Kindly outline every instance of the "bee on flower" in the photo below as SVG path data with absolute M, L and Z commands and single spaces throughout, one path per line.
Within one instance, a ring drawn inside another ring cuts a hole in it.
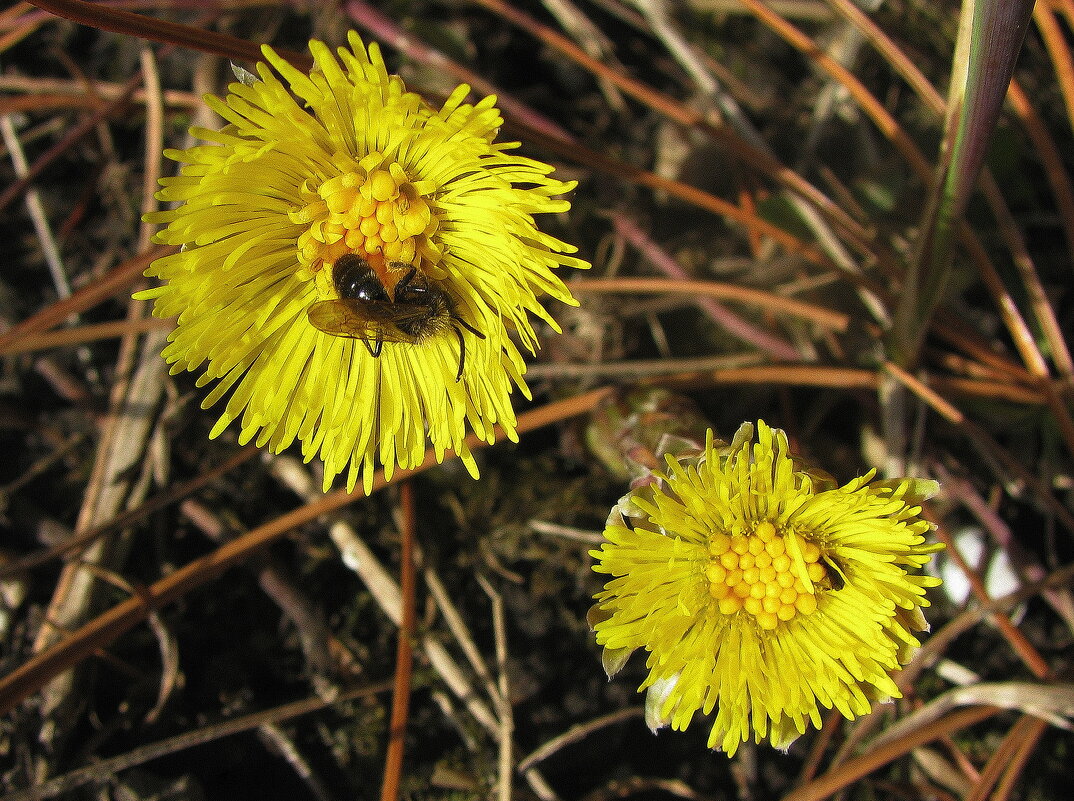
M 390 479 L 395 468 L 420 465 L 428 443 L 439 461 L 452 449 L 476 477 L 476 464 L 464 441 L 467 425 L 482 441 L 494 442 L 496 425 L 516 439 L 510 395 L 516 387 L 528 397 L 522 348 L 533 353 L 538 345 L 532 316 L 557 326 L 539 300 L 544 295 L 572 305 L 576 302 L 553 270 L 563 266 L 587 268 L 571 246 L 537 229 L 533 215 L 567 211 L 574 183 L 553 179 L 547 164 L 509 153 L 519 144 L 494 141 L 502 120 L 491 96 L 471 105 L 463 102 L 470 88 L 462 85 L 437 110 L 388 73 L 376 44 L 367 48 L 354 32 L 336 58 L 323 42 L 310 42 L 315 66 L 310 74 L 299 71 L 266 46 L 256 74 L 206 102 L 227 122 L 222 130 L 193 129 L 206 144 L 165 154 L 184 165 L 177 177 L 163 179 L 158 199 L 179 204 L 145 218 L 164 225 L 155 240 L 183 250 L 155 261 L 146 272 L 163 283 L 137 296 L 155 301 L 154 315 L 179 317 L 163 355 L 175 372 L 200 370 L 199 386 L 216 382 L 202 404 L 205 409 L 228 397 L 211 437 L 238 420 L 240 440 L 280 451 L 299 439 L 307 462 L 318 455 L 324 462 L 324 489 L 345 469 L 350 490 L 360 474 L 368 491 L 378 464 Z
M 840 486 L 825 474 L 810 469 L 792 457 L 785 433 L 760 422 L 743 424 L 730 445 L 714 440 L 710 430 L 702 452 L 667 458 L 667 471 L 637 482 L 611 513 L 594 570 L 611 576 L 589 614 L 609 677 L 622 668 L 635 648 L 647 651 L 646 719 L 652 729 L 667 725 L 683 731 L 697 712 L 716 713 L 707 744 L 731 754 L 750 737 L 784 749 L 811 725 L 821 726 L 820 708 L 834 708 L 849 719 L 869 712 L 873 703 L 901 695 L 890 674 L 903 666 L 920 643 L 913 634 L 928 628 L 920 608 L 929 605 L 924 591 L 940 581 L 917 572 L 941 546 L 924 542 L 930 527 L 918 504 L 939 489 L 935 482 L 915 479 L 877 482 L 871 473 Z

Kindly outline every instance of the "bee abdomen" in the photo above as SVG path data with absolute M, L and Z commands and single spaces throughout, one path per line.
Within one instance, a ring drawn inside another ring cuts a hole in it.
M 345 254 L 337 260 L 333 269 L 333 284 L 340 298 L 349 300 L 391 302 L 385 288 L 368 262 L 354 254 Z

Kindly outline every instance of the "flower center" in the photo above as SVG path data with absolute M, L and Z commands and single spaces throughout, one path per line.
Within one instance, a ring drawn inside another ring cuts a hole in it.
M 307 182 L 302 189 L 304 204 L 289 214 L 290 221 L 309 226 L 298 236 L 299 260 L 310 276 L 331 265 L 344 254 L 354 253 L 376 264 L 391 263 L 416 264 L 420 258 L 431 264 L 438 263 L 442 254 L 430 238 L 439 225 L 427 198 L 433 189 L 428 181 L 410 181 L 401 165 L 374 153 L 363 158 L 354 168 L 326 180 L 314 189 Z
M 772 630 L 782 621 L 789 621 L 798 614 L 808 615 L 817 609 L 816 585 L 828 578 L 828 571 L 821 561 L 821 552 L 818 546 L 793 532 L 779 533 L 772 523 L 763 520 L 749 535 L 719 533 L 713 534 L 709 543 L 710 560 L 705 570 L 711 596 L 716 599 L 721 612 L 729 616 L 743 610 L 752 615 L 762 629 Z

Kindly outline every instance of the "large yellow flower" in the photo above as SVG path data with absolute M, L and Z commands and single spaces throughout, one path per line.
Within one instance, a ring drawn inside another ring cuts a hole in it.
M 693 458 L 668 458 L 668 472 L 631 491 L 612 512 L 594 571 L 611 575 L 590 616 L 609 676 L 618 671 L 635 648 L 647 650 L 647 719 L 650 725 L 685 729 L 697 710 L 717 712 L 707 744 L 732 754 L 751 734 L 783 749 L 805 730 L 807 721 L 820 727 L 820 707 L 836 708 L 849 719 L 869 711 L 873 701 L 900 695 L 889 673 L 903 666 L 919 643 L 912 632 L 927 628 L 920 607 L 928 605 L 924 590 L 940 581 L 909 572 L 923 566 L 940 546 L 923 544 L 930 527 L 915 504 L 937 490 L 934 481 L 871 482 L 872 473 L 840 487 L 823 474 L 808 471 L 792 459 L 785 434 L 759 422 L 754 443 L 754 426 L 745 423 L 730 445 L 714 442 L 710 430 L 705 451 Z
M 493 442 L 496 423 L 515 439 L 511 393 L 515 385 L 528 396 L 519 344 L 532 353 L 537 345 L 530 314 L 555 324 L 537 299 L 542 295 L 575 303 L 554 268 L 587 264 L 566 254 L 576 249 L 536 229 L 533 214 L 566 211 L 570 203 L 557 197 L 575 185 L 550 178 L 551 166 L 509 153 L 518 144 L 493 142 L 502 120 L 492 98 L 466 105 L 467 86 L 459 87 L 437 111 L 388 73 L 377 48 L 350 34 L 351 49 L 340 48 L 338 61 L 323 43 L 312 41 L 315 69 L 307 76 L 264 47 L 267 64 L 208 104 L 229 123 L 220 131 L 196 129 L 191 133 L 211 144 L 165 154 L 185 164 L 178 177 L 163 179 L 159 200 L 180 202 L 176 208 L 147 216 L 147 221 L 166 224 L 156 241 L 184 247 L 181 252 L 156 261 L 146 273 L 164 282 L 139 296 L 154 299 L 156 316 L 178 315 L 178 326 L 163 353 L 174 372 L 203 369 L 198 385 L 218 382 L 202 403 L 205 408 L 231 393 L 211 436 L 240 419 L 240 442 L 255 441 L 278 452 L 298 438 L 307 461 L 319 454 L 325 466 L 325 490 L 347 465 L 349 490 L 361 472 L 368 490 L 377 462 L 391 472 L 420 464 L 428 440 L 440 460 L 451 448 L 476 476 L 476 466 L 464 443 L 467 424 L 482 440 Z

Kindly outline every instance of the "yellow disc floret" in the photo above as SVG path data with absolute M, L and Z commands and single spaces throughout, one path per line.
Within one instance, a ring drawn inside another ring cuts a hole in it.
M 420 258 L 426 270 L 439 262 L 442 252 L 431 239 L 438 227 L 438 220 L 426 195 L 433 189 L 420 181 L 411 181 L 401 165 L 372 152 L 348 170 L 316 185 L 307 180 L 301 190 L 305 204 L 290 213 L 290 221 L 309 226 L 298 238 L 300 262 L 310 278 L 325 265 L 331 266 L 343 254 L 354 253 L 375 261 L 415 264 Z
M 758 626 L 767 630 L 775 629 L 781 621 L 789 621 L 799 614 L 807 616 L 817 609 L 816 587 L 827 587 L 827 569 L 821 561 L 821 549 L 814 543 L 791 531 L 780 533 L 770 521 L 760 521 L 750 534 L 713 533 L 709 542 L 710 561 L 705 571 L 710 593 L 721 613 L 728 615 L 736 614 L 743 610 L 754 618 Z

